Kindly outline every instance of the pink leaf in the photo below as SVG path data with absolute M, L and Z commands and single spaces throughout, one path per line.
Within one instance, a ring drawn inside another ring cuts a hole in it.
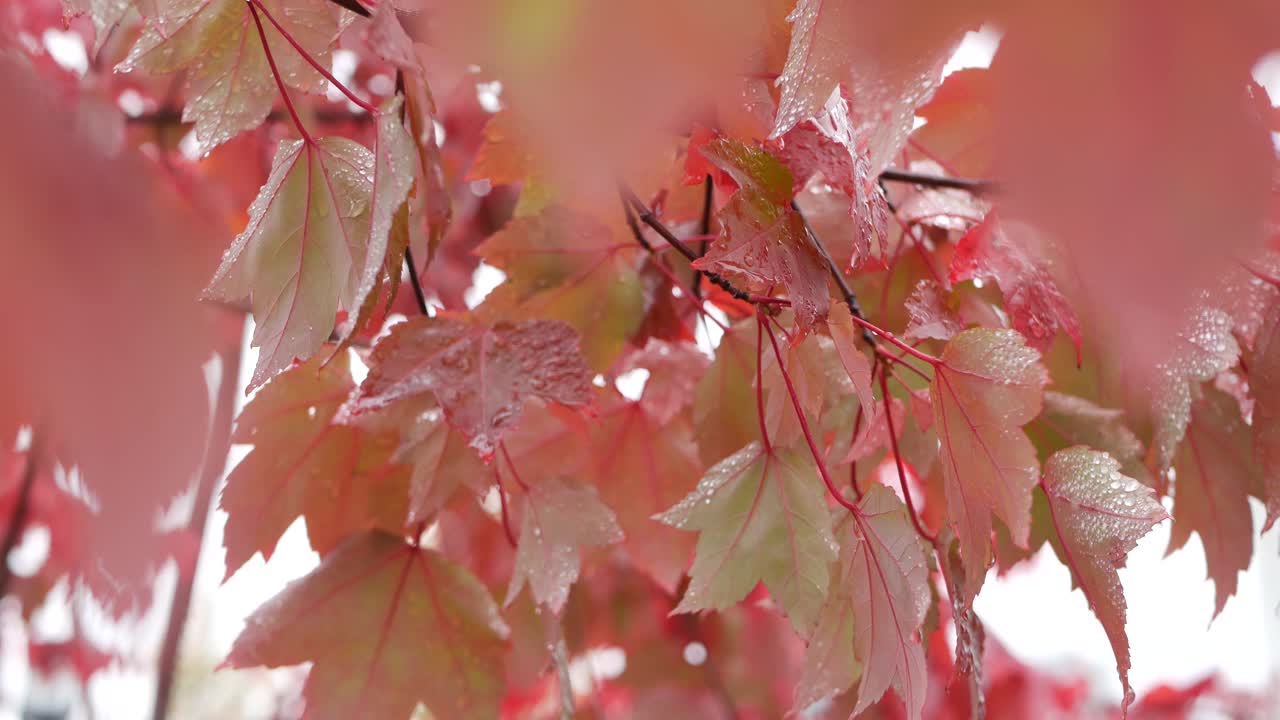
M 1032 231 L 1024 225 L 1002 223 L 994 211 L 960 240 L 951 264 L 950 282 L 979 279 L 993 281 L 999 284 L 1014 329 L 1024 335 L 1031 346 L 1042 352 L 1048 349 L 1058 331 L 1065 333 L 1073 342 L 1079 363 L 1081 348 L 1081 334 L 1078 320 L 1044 263 L 1036 258 L 1045 256 L 1024 245 Z M 1017 234 L 1010 238 L 1009 230 Z
M 972 597 L 981 585 L 991 558 L 992 512 L 1006 523 L 1016 544 L 1025 547 L 1030 529 L 1031 492 L 1037 481 L 1039 466 L 1035 449 L 1021 428 L 1041 411 L 1043 387 L 1049 379 L 1037 353 L 1015 331 L 975 328 L 956 335 L 944 350 L 930 386 L 940 450 L 950 523 L 957 531 L 966 568 L 965 594 Z
M 429 392 L 435 394 L 449 421 L 469 439 L 471 446 L 486 457 L 494 452 L 503 434 L 516 422 L 526 398 L 536 396 L 568 405 L 584 405 L 590 401 L 590 373 L 578 349 L 578 335 L 565 323 L 548 320 L 530 320 L 513 323 L 500 322 L 492 326 L 472 324 L 449 318 L 418 318 L 395 326 L 375 347 L 370 359 L 370 371 L 349 405 L 350 413 L 357 414 L 382 407 L 396 400 Z
M 877 701 L 891 685 L 906 705 L 908 718 L 921 718 L 927 681 L 924 649 L 917 635 L 931 601 L 924 547 L 906 515 L 905 507 L 889 488 L 877 484 L 868 490 L 859 506 L 863 514 L 847 516 L 835 529 L 844 539 L 835 577 L 804 660 L 796 692 L 796 708 L 804 708 L 821 699 L 848 690 L 861 669 L 855 716 Z
M 802 217 L 790 207 L 793 187 L 791 173 L 769 153 L 735 140 L 719 139 L 704 145 L 700 152 L 710 161 L 727 172 L 739 184 L 739 189 L 719 213 L 723 234 L 713 242 L 706 255 L 692 264 L 697 269 L 742 276 L 760 292 L 770 292 L 775 288 L 784 288 L 791 300 L 798 325 L 805 332 L 826 316 L 829 307 L 828 274 L 825 264 L 808 238 Z
M 1101 623 L 1112 645 L 1124 691 L 1123 710 L 1134 700 L 1134 693 L 1127 680 L 1130 663 L 1128 641 L 1125 633 L 1126 605 L 1117 570 L 1124 565 L 1127 554 L 1152 527 L 1168 518 L 1151 489 L 1120 473 L 1120 464 L 1109 455 L 1078 446 L 1056 452 L 1046 463 L 1042 487 L 1048 497 L 1052 521 L 1061 545 L 1063 557 L 1071 572 L 1074 584 L 1081 589 L 1090 607 Z
M 1176 477 L 1174 488 L 1173 524 L 1168 552 L 1183 547 L 1193 531 L 1199 534 L 1204 547 L 1209 577 L 1216 585 L 1214 617 L 1221 612 L 1228 598 L 1235 593 L 1239 574 L 1248 568 L 1253 554 L 1253 525 L 1247 495 L 1262 482 L 1251 453 L 1249 427 L 1245 423 L 1235 399 L 1211 386 L 1206 386 L 1192 407 L 1185 440 L 1178 449 L 1174 462 Z

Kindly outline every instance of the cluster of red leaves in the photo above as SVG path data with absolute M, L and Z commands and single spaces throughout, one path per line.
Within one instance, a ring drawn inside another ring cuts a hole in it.
M 1035 676 L 988 643 L 972 606 L 992 566 L 1004 571 L 1049 543 L 1100 621 L 1114 650 L 1126 712 L 1133 700 L 1120 568 L 1139 539 L 1173 512 L 1172 548 L 1200 536 L 1221 610 L 1253 553 L 1250 496 L 1280 517 L 1280 247 L 1273 232 L 1276 110 L 1248 73 L 1262 53 L 1280 46 L 1275 13 L 1261 6 L 1140 8 L 1094 0 L 1029 9 L 1007 0 L 964 3 L 754 0 L 740 3 L 401 3 L 383 0 L 25 0 L 0 9 L 0 93 L 23 100 L 4 121 L 0 203 L 20 225 L 0 250 L 0 328 L 25 346 L 0 358 L 0 438 L 33 437 L 5 485 L 6 552 L 29 522 L 52 528 L 51 557 L 35 579 L 0 583 L 31 607 L 63 576 L 126 608 L 168 556 L 190 577 L 192 535 L 151 522 L 199 474 L 215 478 L 223 462 L 200 365 L 227 342 L 215 312 L 252 313 L 257 363 L 231 441 L 253 447 L 221 489 L 228 576 L 302 517 L 321 564 L 254 613 L 225 663 L 232 668 L 313 663 L 304 692 L 308 717 L 408 717 L 420 703 L 438 717 L 547 717 L 559 712 L 646 717 L 1026 716 L 1032 706 L 1086 713 L 1080 687 Z M 992 68 L 941 75 L 963 34 L 989 22 L 1004 32 Z M 93 58 L 82 77 L 58 69 L 36 40 L 66 21 Z M 587 688 L 565 686 L 574 663 L 604 645 L 624 650 L 626 669 Z M 467 292 L 479 261 L 506 275 L 478 305 Z M 356 60 L 345 83 L 331 72 L 338 46 Z M 71 491 L 52 480 L 57 463 L 85 479 Z M 102 658 L 77 650 L 72 663 L 89 674 Z M 351 354 L 369 367 L 357 384 Z

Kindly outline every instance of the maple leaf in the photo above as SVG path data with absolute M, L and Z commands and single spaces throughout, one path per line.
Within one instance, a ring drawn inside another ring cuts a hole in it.
M 345 339 L 365 326 L 373 312 L 375 301 L 383 284 L 388 286 L 388 303 L 393 301 L 400 282 L 403 259 L 408 243 L 407 233 L 396 234 L 393 229 L 398 210 L 404 202 L 415 180 L 415 168 L 406 159 L 417 155 L 416 146 L 400 118 L 403 99 L 396 95 L 377 113 L 374 143 L 372 149 L 372 171 L 369 181 L 370 205 L 367 237 L 364 243 L 364 259 L 358 270 L 358 283 L 350 301 L 358 304 L 359 312 L 338 330 Z
M 704 467 L 699 460 L 687 416 L 654 417 L 642 398 L 639 402 L 620 402 L 593 424 L 593 447 L 608 451 L 594 453 L 593 473 L 602 497 L 617 514 L 618 522 L 625 535 L 623 547 L 630 559 L 666 589 L 673 592 L 689 563 L 693 548 L 693 537 L 655 522 L 651 517 L 675 504 L 691 490 Z
M 759 429 L 752 387 L 756 377 L 756 323 L 753 319 L 733 325 L 722 337 L 713 362 L 702 375 L 695 389 L 692 413 L 700 455 L 703 461 L 710 464 L 723 459 L 758 437 Z
M 1253 556 L 1252 519 L 1248 499 L 1249 493 L 1261 484 L 1261 476 L 1253 460 L 1249 428 L 1240 415 L 1239 405 L 1234 398 L 1211 386 L 1206 386 L 1192 407 L 1184 441 L 1175 455 L 1174 466 L 1176 477 L 1174 488 L 1173 522 L 1168 552 L 1181 548 L 1193 532 L 1198 533 L 1204 546 L 1208 575 L 1215 585 L 1215 617 L 1221 612 L 1228 598 L 1235 593 L 1239 573 L 1247 569 Z
M 813 335 L 792 343 L 783 351 L 781 361 L 770 351 L 763 358 L 763 388 L 765 396 L 765 424 L 770 437 L 783 446 L 800 442 L 804 435 L 787 386 L 789 379 L 800 406 L 816 426 L 824 429 L 834 421 L 842 419 L 850 408 L 849 396 L 856 388 L 846 368 L 846 362 L 857 362 L 841 356 L 833 339 L 820 335 Z M 868 407 L 874 407 L 874 397 Z
M 505 603 L 510 606 L 527 581 L 536 601 L 558 615 L 562 611 L 571 586 L 577 581 L 581 568 L 580 548 L 599 547 L 621 542 L 623 534 L 612 511 L 600 501 L 594 489 L 564 478 L 542 481 L 524 493 L 523 514 L 513 573 Z
M 796 709 L 802 709 L 825 697 L 846 691 L 860 677 L 854 715 L 862 713 L 892 685 L 907 708 L 907 717 L 921 718 L 926 686 L 925 654 L 918 634 L 931 600 L 925 550 L 907 515 L 905 506 L 889 488 L 875 483 L 867 491 L 858 505 L 863 514 L 845 516 L 836 527 L 836 534 L 844 538 L 835 575 L 804 660 L 796 690 Z
M 964 329 L 964 323 L 947 304 L 943 289 L 936 281 L 925 279 L 919 281 L 912 293 L 903 304 L 909 318 L 903 336 L 908 339 L 932 339 L 948 341 Z
M 1056 284 L 1048 268 L 1023 244 L 1032 231 L 1023 224 L 1005 223 L 993 211 L 959 241 L 950 267 L 949 276 L 951 283 L 974 279 L 993 280 L 999 285 L 1014 329 L 1021 333 L 1030 345 L 1043 353 L 1048 349 L 1058 331 L 1065 333 L 1072 341 L 1079 363 L 1082 339 L 1078 319 Z M 1014 240 L 1009 235 L 1010 230 L 1016 231 Z
M 471 446 L 484 456 L 492 456 L 503 434 L 516 422 L 527 397 L 540 397 L 567 405 L 584 405 L 591 400 L 591 374 L 578 350 L 578 336 L 570 326 L 556 320 L 526 320 L 513 323 L 473 324 L 447 317 L 417 318 L 397 325 L 376 345 L 370 357 L 370 372 L 352 399 L 349 410 L 354 415 L 380 408 L 400 399 L 433 392 L 450 423 L 466 436 Z
M 1280 515 L 1280 301 L 1272 305 L 1260 327 L 1255 347 L 1248 364 L 1250 384 L 1255 402 L 1252 418 L 1253 430 L 1253 446 L 1255 457 L 1264 474 L 1267 515 L 1263 530 L 1268 531 Z
M 782 88 L 772 135 L 778 137 L 799 123 L 818 114 L 839 85 L 853 101 L 852 115 L 855 128 L 868 133 L 871 172 L 878 175 L 905 141 L 913 125 L 914 110 L 928 99 L 941 80 L 942 69 L 972 18 L 950 18 L 960 9 L 942 9 L 922 3 L 866 3 L 849 0 L 801 0 L 787 19 L 792 23 L 791 40 L 784 68 L 776 83 Z M 921 17 L 930 17 L 930 23 L 919 23 Z
M 710 362 L 709 358 L 692 342 L 672 342 L 650 337 L 642 350 L 630 355 L 619 368 L 619 374 L 642 368 L 648 375 L 639 402 L 647 414 L 659 425 L 664 424 L 682 412 L 690 402 L 695 388 Z
M 143 16 L 154 15 L 156 0 L 61 0 L 67 19 L 83 15 L 89 17 L 94 29 L 94 41 L 91 49 L 93 55 L 97 55 L 105 42 L 131 9 L 135 9 Z
M 375 159 L 365 147 L 344 138 L 325 138 L 318 141 L 287 140 L 280 142 L 270 175 L 250 209 L 250 221 L 225 255 L 206 293 L 229 303 L 249 296 L 256 325 L 251 343 L 261 351 L 248 389 L 254 388 L 296 360 L 311 358 L 331 335 L 339 307 L 355 312 L 364 300 L 357 296 L 368 256 L 371 221 L 369 208 Z
M 1080 588 L 1111 642 L 1124 692 L 1122 710 L 1132 703 L 1135 695 L 1127 680 L 1130 664 L 1128 641 L 1125 631 L 1126 605 L 1117 570 L 1124 566 L 1126 556 L 1153 527 L 1169 518 L 1153 491 L 1135 480 L 1120 473 L 1120 463 L 1106 453 L 1076 446 L 1054 453 L 1046 462 L 1041 486 L 1048 498 L 1051 515 L 1061 554 L 1071 573 L 1074 585 Z
M 195 121 L 199 150 L 204 153 L 262 122 L 270 112 L 279 92 L 247 2 L 240 0 L 170 0 L 161 4 L 162 12 L 148 19 L 141 35 L 117 68 L 124 72 L 136 70 L 159 74 L 186 70 L 188 100 L 183 113 L 183 121 Z M 334 4 L 321 0 L 261 0 L 264 7 L 322 68 L 331 64 L 329 47 L 352 15 L 343 12 L 341 20 Z M 305 92 L 322 93 L 327 86 L 326 81 L 279 32 L 267 32 L 267 44 L 285 83 Z
M 431 397 L 415 397 L 393 403 L 381 411 L 364 414 L 350 419 L 352 423 L 375 434 L 399 434 L 399 444 L 391 458 L 393 462 L 410 465 L 408 516 L 405 521 L 407 527 L 429 520 L 454 497 L 457 491 L 465 487 L 480 497 L 488 488 L 488 473 L 484 464 L 469 447 L 465 438 L 445 421 L 442 411 Z
M 407 545 L 401 538 L 378 532 L 365 532 L 351 538 L 323 560 L 313 572 L 292 582 L 250 616 L 223 664 L 228 667 L 282 666 L 313 662 L 304 690 L 308 718 L 408 717 L 420 701 L 438 717 L 496 718 L 502 693 L 502 660 L 508 631 L 489 592 L 472 574 L 436 552 Z
M 1172 463 L 1176 449 L 1184 437 L 1191 414 L 1193 388 L 1235 365 L 1241 350 L 1231 332 L 1232 324 L 1229 316 L 1219 309 L 1201 307 L 1189 320 L 1186 327 L 1177 337 L 1173 353 L 1160 367 L 1154 390 L 1154 430 L 1151 450 L 1157 471 L 1164 471 Z
M 507 272 L 514 310 L 522 317 L 540 317 L 562 320 L 576 329 L 582 338 L 582 353 L 592 367 L 602 371 L 614 363 L 627 340 L 639 326 L 644 300 L 635 261 L 638 250 L 634 242 L 618 243 L 610 228 L 588 216 L 554 204 L 532 216 L 516 218 L 474 250 L 487 263 Z
M 989 204 L 973 193 L 966 190 L 917 186 L 898 202 L 898 214 L 908 226 L 921 225 L 946 231 L 965 231 L 980 223 L 989 211 Z M 910 162 L 909 171 L 925 175 L 946 176 L 949 172 L 939 164 L 930 160 Z
M 718 215 L 722 231 L 703 257 L 692 263 L 696 269 L 744 276 L 753 286 L 767 292 L 776 287 L 786 288 L 799 326 L 805 333 L 826 316 L 829 306 L 826 266 L 808 236 L 802 217 L 790 206 L 793 182 L 790 171 L 768 152 L 735 140 L 721 138 L 708 143 L 699 150 L 703 156 L 730 175 L 739 187 Z
M 691 493 L 656 519 L 678 529 L 700 531 L 689 585 L 674 613 L 727 609 L 741 600 L 761 581 L 801 635 L 808 637 L 813 630 L 829 585 L 829 565 L 836 557 L 838 547 L 832 534 L 823 488 L 796 453 L 785 450 L 768 451 L 755 441 L 711 468 Z
M 851 126 L 847 102 L 838 94 L 833 94 L 820 115 L 811 122 L 797 126 L 784 135 L 775 154 L 790 170 L 797 184 L 795 191 L 802 189 L 806 181 L 817 172 L 826 181 L 850 197 L 849 216 L 854 220 L 852 246 L 849 267 L 858 267 L 866 261 L 884 255 L 889 213 L 888 203 L 869 164 L 865 138 Z
M 1040 472 L 1035 450 L 1021 427 L 1040 413 L 1043 388 L 1049 378 L 1036 353 L 1016 331 L 975 328 L 956 335 L 945 347 L 929 388 L 939 439 L 949 518 L 959 538 L 966 567 L 966 592 L 971 597 L 981 585 L 991 558 L 992 512 L 1003 519 L 1015 543 L 1025 547 L 1030 529 L 1031 491 Z
M 1119 462 L 1123 473 L 1138 479 L 1148 486 L 1153 484 L 1149 470 L 1143 462 L 1144 446 L 1137 436 L 1125 423 L 1124 411 L 1099 406 L 1084 398 L 1047 390 L 1044 395 L 1044 410 L 1034 422 L 1034 426 L 1045 429 L 1058 439 L 1049 446 L 1054 449 L 1061 449 L 1074 445 L 1085 445 L 1106 453 Z
M 398 532 L 405 523 L 404 498 L 408 490 L 408 467 L 389 464 L 395 436 L 376 436 L 356 427 L 334 424 L 333 419 L 354 387 L 344 356 L 322 368 L 317 359 L 284 372 L 261 390 L 240 414 L 232 441 L 255 447 L 231 472 L 220 496 L 220 508 L 229 513 L 224 534 L 228 578 L 257 551 L 269 560 L 279 538 L 297 517 L 305 516 L 311 546 L 323 555 L 353 530 L 376 527 Z
M 846 372 L 862 407 L 868 411 L 876 406 L 876 402 L 873 387 L 871 362 L 861 347 L 862 338 L 860 329 L 855 329 L 851 314 L 846 305 L 838 304 L 831 309 L 828 324 L 828 330 L 834 342 L 840 361 Z

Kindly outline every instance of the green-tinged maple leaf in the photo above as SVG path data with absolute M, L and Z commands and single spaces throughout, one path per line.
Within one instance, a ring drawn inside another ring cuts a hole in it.
M 693 540 L 691 534 L 679 532 L 654 521 L 653 516 L 675 504 L 694 487 L 704 467 L 699 460 L 687 416 L 674 416 L 662 421 L 651 416 L 642 400 L 638 402 L 620 402 L 593 424 L 593 447 L 606 450 L 593 454 L 595 481 L 604 500 L 617 514 L 619 524 L 625 534 L 624 548 L 629 558 L 669 592 L 674 591 L 692 556 Z
M 1157 470 L 1162 472 L 1170 466 L 1190 420 L 1194 387 L 1235 365 L 1240 353 L 1239 346 L 1232 334 L 1232 321 L 1226 313 L 1213 308 L 1201 308 L 1194 314 L 1184 330 L 1178 336 L 1172 354 L 1161 367 L 1154 391 L 1154 433 L 1151 450 Z
M 842 540 L 839 562 L 804 661 L 796 691 L 796 709 L 802 709 L 826 697 L 846 691 L 860 678 L 857 690 L 858 702 L 852 714 L 858 714 L 877 701 L 891 685 L 907 707 L 908 717 L 920 718 L 925 698 L 926 672 L 924 651 L 919 633 L 931 600 L 925 550 L 908 517 L 903 503 L 885 485 L 871 485 L 859 504 L 862 515 L 847 514 L 836 524 L 836 533 Z
M 135 9 L 144 16 L 155 14 L 156 0 L 61 0 L 66 18 L 84 15 L 88 17 L 94 28 L 94 42 L 91 49 L 93 54 L 98 54 L 107 39 L 126 16 L 130 9 Z
M 349 411 L 356 415 L 381 408 L 396 400 L 433 393 L 450 423 L 466 436 L 472 447 L 485 456 L 492 455 L 505 432 L 515 423 L 528 397 L 539 397 L 568 405 L 585 405 L 591 398 L 591 374 L 579 352 L 577 332 L 563 322 L 551 320 L 526 320 L 513 323 L 475 324 L 451 318 L 417 318 L 397 325 L 376 345 L 370 358 L 370 372 L 353 398 Z
M 375 159 L 365 147 L 344 138 L 325 138 L 316 142 L 285 140 L 278 148 L 270 176 L 250 208 L 250 221 L 225 255 L 206 293 L 227 302 L 249 297 L 256 324 L 252 344 L 261 349 L 250 385 L 250 390 L 299 359 L 312 358 L 332 333 L 339 307 L 355 313 L 363 301 L 357 295 L 368 250 L 370 223 L 369 205 Z
M 706 143 L 698 151 L 714 165 L 729 174 L 740 187 L 718 214 L 722 232 L 703 257 L 693 263 L 694 268 L 745 278 L 751 286 L 765 293 L 779 287 L 786 290 L 801 330 L 806 332 L 826 316 L 829 308 L 828 273 L 825 263 L 808 237 L 802 216 L 791 207 L 793 179 L 789 170 L 768 152 L 736 140 L 722 138 Z
M 1060 542 L 1060 553 L 1071 572 L 1074 585 L 1080 588 L 1111 642 L 1124 692 L 1122 711 L 1134 700 L 1134 693 L 1127 680 L 1130 663 L 1128 640 L 1125 633 L 1126 603 L 1117 571 L 1140 538 L 1168 516 L 1150 488 L 1120 473 L 1120 464 L 1108 454 L 1077 446 L 1057 452 L 1046 461 L 1041 487 L 1048 497 L 1053 525 Z
M 298 516 L 305 517 L 311 546 L 323 555 L 352 531 L 374 527 L 397 531 L 404 527 L 409 468 L 389 463 L 396 436 L 375 435 L 359 428 L 334 424 L 333 418 L 354 387 L 343 355 L 321 369 L 317 359 L 284 372 L 260 391 L 241 413 L 233 440 L 255 446 L 230 474 L 220 497 L 220 507 L 229 514 L 224 539 L 228 577 L 236 571 L 257 551 L 269 559 L 280 536 Z
M 303 691 L 309 719 L 407 718 L 420 701 L 437 717 L 482 720 L 497 717 L 503 690 L 503 655 L 508 631 L 489 592 L 471 573 L 435 552 L 408 545 L 399 537 L 370 531 L 353 537 L 324 559 L 316 570 L 292 583 L 252 614 L 223 664 L 237 668 L 313 663 Z
M 829 564 L 836 559 L 838 545 L 833 537 L 823 487 L 797 453 L 775 448 L 770 452 L 758 443 L 751 443 L 709 470 L 692 493 L 656 518 L 678 529 L 700 532 L 689 587 L 674 612 L 727 609 L 744 598 L 761 581 L 800 635 L 808 637 L 813 630 L 829 585 Z
M 632 240 L 616 238 L 610 228 L 590 217 L 554 204 L 531 216 L 514 219 L 487 240 L 475 252 L 489 264 L 505 271 L 510 279 L 506 292 L 513 293 L 512 306 L 519 317 L 541 317 L 562 320 L 576 329 L 582 337 L 582 353 L 593 368 L 602 371 L 611 366 L 643 317 L 644 300 L 636 265 L 637 246 Z
M 1271 305 L 1260 325 L 1254 350 L 1249 361 L 1249 380 L 1255 404 L 1252 417 L 1253 431 L 1253 447 L 1256 459 L 1264 475 L 1264 492 L 1267 515 L 1263 531 L 1268 531 L 1280 515 L 1280 301 Z
M 577 581 L 581 568 L 580 549 L 605 546 L 622 541 L 623 534 L 612 511 L 600 501 L 594 489 L 564 478 L 557 478 L 541 482 L 525 490 L 520 533 L 512 578 L 505 601 L 509 605 L 527 582 L 536 601 L 557 614 L 562 610 L 571 586 Z
M 1040 412 L 1044 386 L 1049 378 L 1036 353 L 1016 331 L 975 328 L 959 334 L 945 347 L 929 388 L 938 435 L 950 524 L 956 529 L 966 567 L 966 594 L 972 597 L 981 585 L 991 560 L 992 512 L 1003 519 L 1016 545 L 1026 546 L 1031 522 L 1031 495 L 1040 471 L 1035 449 L 1021 428 Z
M 1248 568 L 1253 554 L 1253 523 L 1248 501 L 1249 494 L 1261 484 L 1261 476 L 1253 460 L 1249 428 L 1241 416 L 1237 400 L 1212 386 L 1206 386 L 1191 408 L 1185 438 L 1174 457 L 1175 470 L 1173 520 L 1169 552 L 1181 548 L 1193 532 L 1199 533 L 1205 552 L 1208 576 L 1215 584 L 1215 616 L 1221 612 L 1228 598 L 1235 593 L 1239 574 Z
M 268 116 L 279 92 L 246 0 L 167 0 L 156 15 L 148 19 L 142 34 L 118 69 L 154 73 L 187 72 L 187 103 L 183 115 L 184 121 L 195 121 L 200 150 L 206 152 L 260 123 Z M 322 67 L 331 65 L 330 48 L 346 19 L 353 17 L 326 0 L 261 0 L 264 7 Z M 305 92 L 322 93 L 327 82 L 286 39 L 264 20 L 268 46 L 285 83 Z

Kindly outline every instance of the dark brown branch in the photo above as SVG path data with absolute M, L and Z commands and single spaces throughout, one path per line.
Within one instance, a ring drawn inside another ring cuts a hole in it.
M 705 175 L 703 205 L 699 225 L 699 234 L 705 237 L 710 235 L 711 216 L 714 193 L 714 184 L 712 175 Z M 702 295 L 701 272 L 695 270 L 692 283 L 692 291 L 695 298 L 700 300 Z M 704 239 L 699 242 L 698 253 L 700 257 L 705 256 L 708 246 L 708 240 Z
M 229 325 L 226 342 L 220 353 L 222 370 L 218 388 L 215 411 L 209 431 L 202 468 L 195 492 L 195 500 L 187 533 L 195 540 L 196 556 L 187 563 L 179 562 L 179 576 L 166 631 L 158 661 L 156 693 L 153 708 L 153 720 L 164 720 L 167 716 L 175 679 L 181 643 L 190 607 L 194 581 L 211 504 L 228 457 L 240 367 L 244 323 L 241 317 Z
M 0 599 L 8 594 L 12 580 L 12 573 L 8 560 L 10 555 L 20 539 L 26 526 L 30 510 L 30 502 L 32 490 L 38 471 L 38 464 L 40 460 L 42 438 L 37 430 L 33 430 L 27 452 L 17 498 L 0 546 Z
M 416 266 L 412 253 L 411 248 L 406 247 L 405 250 L 404 262 L 408 269 L 409 279 L 412 286 L 419 309 L 423 316 L 428 316 L 429 313 L 424 291 Z
M 866 320 L 855 294 L 842 273 L 800 209 L 794 199 L 791 203 L 792 208 L 801 219 L 807 234 L 810 240 L 825 262 L 831 275 L 841 292 L 843 299 L 851 314 L 859 319 Z M 877 345 L 874 338 L 866 327 L 862 327 L 862 334 L 865 341 L 873 348 Z
M 335 4 L 363 17 L 371 17 L 370 11 L 366 8 L 357 0 L 330 0 Z
M 619 187 L 626 207 L 630 206 L 638 216 L 640 221 L 647 225 L 656 232 L 691 263 L 699 258 L 698 254 L 672 233 L 632 191 L 624 185 Z M 748 303 L 757 304 L 757 297 L 738 288 L 717 273 L 706 271 L 702 271 L 708 280 L 724 290 L 735 298 Z M 639 233 L 637 227 L 634 231 L 638 240 L 648 251 L 653 252 L 651 244 Z
M 999 191 L 999 185 L 993 180 L 941 176 L 894 169 L 886 169 L 879 176 L 880 180 L 913 184 L 927 187 L 957 189 L 967 191 L 976 195 L 991 194 Z
M 128 124 L 139 125 L 150 125 L 161 127 L 168 125 L 182 125 L 193 124 L 183 120 L 181 109 L 163 108 L 155 111 L 132 116 L 126 116 L 125 120 Z M 347 122 L 364 123 L 372 120 L 372 116 L 364 112 L 351 112 L 346 110 L 322 108 L 314 111 L 311 116 L 318 122 L 324 124 L 335 124 Z M 271 121 L 279 121 L 288 119 L 287 113 L 272 111 L 266 118 Z

